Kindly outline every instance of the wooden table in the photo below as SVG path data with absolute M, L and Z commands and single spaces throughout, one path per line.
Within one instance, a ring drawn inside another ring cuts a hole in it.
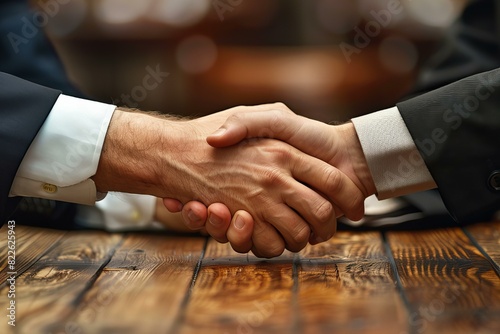
M 0 230 L 0 295 L 1 315 L 0 334 L 15 329 L 15 333 L 218 333 L 226 334 L 275 333 L 454 333 L 500 333 L 500 222 L 461 227 L 414 231 L 340 231 L 330 242 L 307 248 L 298 254 L 286 253 L 278 258 L 264 261 L 253 256 L 234 253 L 228 245 L 222 245 L 203 237 L 179 236 L 157 233 L 110 234 L 96 231 L 72 232 L 39 229 L 16 226 L 15 299 L 7 298 L 12 281 L 7 281 L 7 225 Z M 16 301 L 16 328 L 7 325 L 10 300 Z

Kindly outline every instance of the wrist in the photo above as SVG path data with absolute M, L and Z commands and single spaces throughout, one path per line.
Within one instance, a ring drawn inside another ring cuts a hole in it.
M 354 126 L 352 122 L 347 122 L 347 123 L 337 126 L 340 134 L 344 141 L 346 149 L 349 155 L 354 174 L 359 181 L 359 185 L 361 189 L 367 197 L 376 193 L 376 188 L 365 156 L 361 144 Z
M 146 114 L 128 111 L 117 108 L 114 113 L 109 126 L 104 143 L 96 174 L 92 177 L 99 192 L 116 191 L 143 194 L 154 194 L 158 191 L 155 188 L 155 180 L 160 158 L 154 152 L 158 152 L 155 148 L 164 136 L 163 120 L 154 117 Z

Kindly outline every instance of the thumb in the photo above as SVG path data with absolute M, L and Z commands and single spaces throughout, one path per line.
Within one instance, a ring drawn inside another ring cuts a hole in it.
M 206 138 L 208 144 L 214 147 L 225 147 L 234 145 L 238 143 L 244 139 L 248 137 L 248 132 L 245 126 L 241 124 L 232 122 L 230 120 L 226 120 L 226 121 L 220 128 Z
M 289 137 L 293 135 L 293 130 L 296 126 L 297 119 L 288 115 L 282 113 L 278 111 L 271 110 L 266 112 L 253 112 L 237 114 L 230 116 L 220 128 L 207 137 L 208 144 L 214 147 L 227 147 L 238 143 L 244 139 L 253 138 L 272 138 L 286 141 Z

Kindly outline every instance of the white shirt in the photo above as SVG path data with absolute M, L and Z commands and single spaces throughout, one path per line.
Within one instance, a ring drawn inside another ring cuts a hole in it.
M 16 196 L 36 197 L 88 205 L 95 205 L 102 211 L 100 219 L 90 207 L 81 206 L 78 211 L 77 219 L 92 227 L 101 228 L 114 231 L 127 229 L 144 228 L 152 226 L 155 207 L 155 200 L 154 196 L 123 194 L 112 194 L 96 204 L 96 200 L 101 199 L 91 178 L 96 172 L 104 141 L 110 121 L 116 106 L 63 95 L 60 95 L 24 157 L 12 184 L 9 195 Z

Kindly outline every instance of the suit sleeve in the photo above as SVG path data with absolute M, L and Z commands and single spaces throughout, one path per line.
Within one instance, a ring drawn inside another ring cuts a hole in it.
M 5 73 L 0 73 L 0 146 L 1 166 L 2 174 L 0 178 L 0 210 L 1 224 L 3 224 L 17 203 L 16 199 L 8 198 L 9 191 L 13 180 L 25 154 L 61 92 L 31 83 Z
M 397 106 L 410 133 L 428 168 L 450 213 L 459 221 L 466 221 L 500 209 L 500 69 L 490 71 L 469 77 L 452 84 L 398 104 Z

